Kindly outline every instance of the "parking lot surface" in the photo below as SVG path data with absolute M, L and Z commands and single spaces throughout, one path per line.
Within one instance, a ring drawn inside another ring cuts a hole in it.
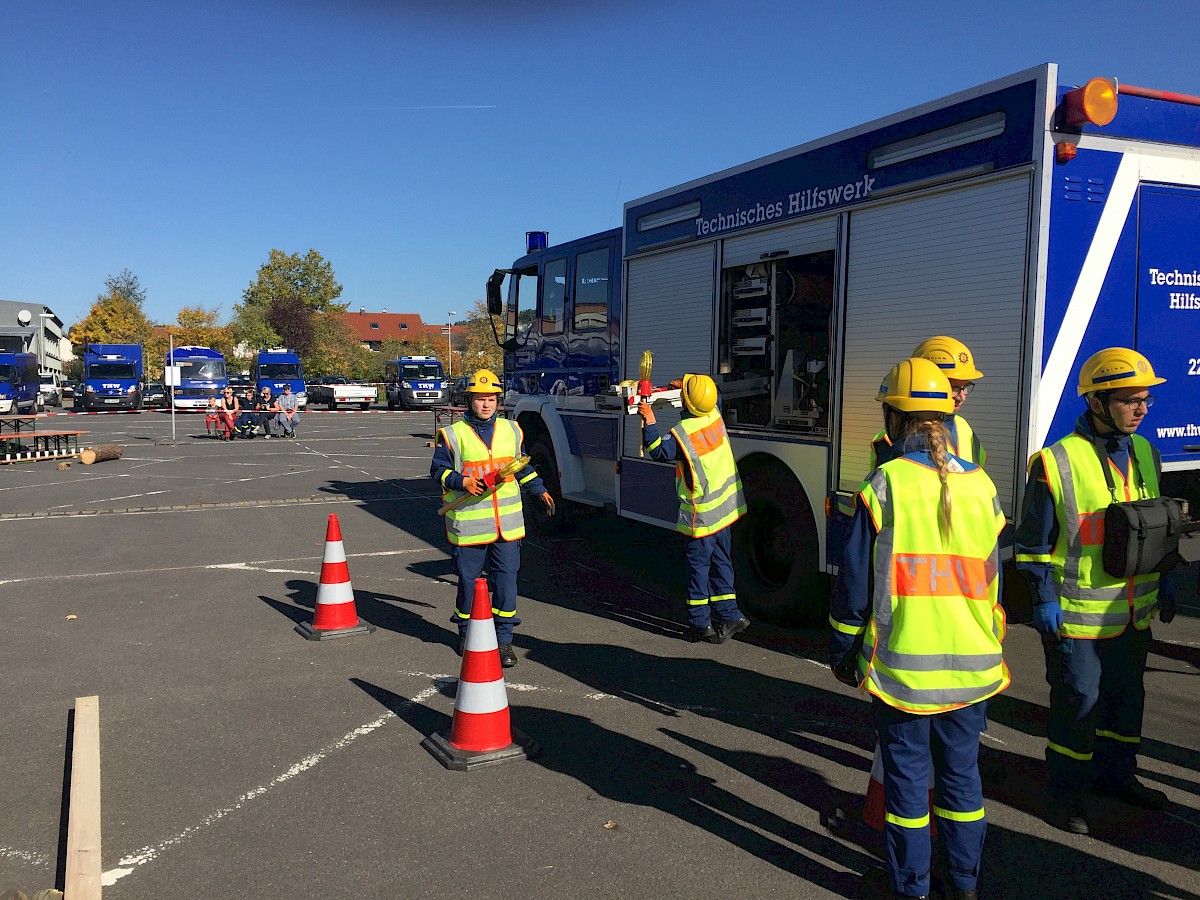
M 680 545 L 671 533 L 601 515 L 583 516 L 565 536 L 531 536 L 524 545 L 516 648 L 521 662 L 505 673 L 513 723 L 543 747 L 537 759 L 463 773 L 445 770 L 420 744 L 450 724 L 459 665 L 450 617 L 456 587 L 429 469 L 431 413 L 303 413 L 297 440 L 212 441 L 201 416 L 162 413 L 53 418 L 54 426 L 88 429 L 87 443 L 121 443 L 121 460 L 58 469 L 53 462 L 0 466 L 0 611 L 7 675 L 0 687 L 5 776 L 0 807 L 0 887 L 35 892 L 61 880 L 70 713 L 75 697 L 99 695 L 105 898 L 381 897 L 563 898 L 603 895 L 710 898 L 858 896 L 860 874 L 880 864 L 878 839 L 852 819 L 867 781 L 873 743 L 866 699 L 835 681 L 824 664 L 825 633 L 762 624 L 724 646 L 683 642 Z M 1097 802 L 1097 834 L 1083 837 L 1056 831 L 1040 820 L 1047 695 L 1040 644 L 1031 628 L 1012 627 L 1005 648 L 1014 686 L 988 704 L 991 723 L 980 750 L 989 824 L 980 897 L 1200 897 L 1200 609 L 1191 593 L 1172 626 L 1155 625 L 1140 775 L 1175 803 L 1160 815 Z M 360 618 L 378 627 L 370 636 L 309 643 L 293 627 L 312 618 L 329 515 L 338 516 Z M 836 808 L 850 811 L 847 828 L 825 827 Z

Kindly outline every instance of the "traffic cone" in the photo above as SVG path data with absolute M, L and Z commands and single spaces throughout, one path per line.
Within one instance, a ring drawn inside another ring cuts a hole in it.
M 509 706 L 486 579 L 480 578 L 475 581 L 471 618 L 467 624 L 466 640 L 451 726 L 448 732 L 439 732 L 428 737 L 421 743 L 446 768 L 462 771 L 533 757 L 540 751 L 539 745 L 511 725 Z
M 308 640 L 322 640 L 371 633 L 376 627 L 358 619 L 339 523 L 336 515 L 332 513 L 329 517 L 313 623 L 299 623 L 295 629 Z
M 884 773 L 881 747 L 877 741 L 875 748 L 870 777 L 863 812 L 863 820 L 872 829 L 883 832 L 886 822 L 886 808 L 884 788 Z M 937 832 L 936 818 L 932 815 L 934 803 L 933 771 L 931 767 L 929 788 L 930 824 L 930 836 L 936 836 Z

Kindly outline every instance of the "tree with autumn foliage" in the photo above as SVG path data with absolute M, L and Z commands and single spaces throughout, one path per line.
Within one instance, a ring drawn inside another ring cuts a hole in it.
M 68 332 L 68 337 L 75 346 L 81 349 L 89 343 L 146 344 L 153 335 L 153 327 L 143 310 L 145 292 L 141 287 L 136 276 L 126 269 L 118 275 L 108 277 L 105 282 L 105 291 L 98 296 L 85 318 L 71 327 Z
M 466 334 L 460 345 L 462 349 L 461 355 L 456 352 L 456 356 L 460 356 L 460 365 L 456 365 L 456 370 L 463 369 L 457 374 L 470 374 L 480 368 L 486 368 L 503 377 L 503 350 L 496 344 L 495 335 L 492 329 L 494 324 L 499 334 L 503 335 L 503 322 L 498 318 L 494 319 L 489 314 L 484 301 L 476 300 L 469 312 L 466 321 Z

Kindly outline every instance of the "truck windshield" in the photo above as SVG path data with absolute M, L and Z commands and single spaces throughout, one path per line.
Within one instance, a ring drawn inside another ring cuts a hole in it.
M 221 380 L 226 378 L 226 368 L 224 360 L 205 360 L 201 361 L 191 361 L 190 370 L 184 373 L 184 376 L 192 379 Z M 190 365 L 184 361 L 183 365 Z
M 15 378 L 17 373 L 16 366 L 9 364 L 0 364 L 0 382 L 12 382 Z
M 437 363 L 429 364 L 407 364 L 402 367 L 401 378 L 406 380 L 411 379 L 440 379 L 444 377 L 441 365 Z
M 114 378 L 133 379 L 137 377 L 133 363 L 95 363 L 88 367 L 88 378 Z
M 290 379 L 302 379 L 300 363 L 261 363 L 258 368 L 259 378 Z

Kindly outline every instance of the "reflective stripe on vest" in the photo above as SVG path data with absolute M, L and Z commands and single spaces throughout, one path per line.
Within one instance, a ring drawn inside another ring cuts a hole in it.
M 724 423 L 718 411 L 714 410 L 706 415 L 683 419 L 671 431 L 683 453 L 683 459 L 676 462 L 676 485 L 680 506 L 676 530 L 693 537 L 703 537 L 726 528 L 747 512 L 746 500 Z M 691 474 L 691 489 L 684 475 L 684 465 Z
M 1131 620 L 1137 629 L 1146 630 L 1158 605 L 1159 575 L 1141 575 L 1127 580 L 1112 577 L 1103 569 L 1104 513 L 1112 500 L 1095 445 L 1087 438 L 1074 432 L 1039 453 L 1054 503 L 1059 532 L 1050 559 L 1063 613 L 1062 635 L 1073 638 L 1106 638 L 1120 634 Z M 1120 472 L 1108 458 L 1119 500 L 1140 499 L 1131 494 L 1130 487 L 1134 455 L 1145 485 L 1146 498 L 1159 497 L 1159 485 L 1151 446 L 1143 437 L 1132 435 L 1129 471 Z
M 470 501 L 445 515 L 448 540 L 455 545 L 468 546 L 495 542 L 498 538 L 508 541 L 517 540 L 525 536 L 520 488 L 515 480 L 501 483 L 493 493 Z M 454 469 L 464 475 L 479 478 L 502 467 L 516 458 L 523 438 L 519 426 L 509 420 L 496 418 L 491 447 L 487 447 L 470 425 L 461 420 L 439 432 L 453 459 Z M 463 496 L 463 492 L 443 489 L 443 500 L 448 502 Z
M 861 496 L 877 527 L 872 560 L 874 579 L 873 612 L 859 661 L 868 691 L 889 705 L 916 714 L 936 713 L 975 703 L 1006 689 L 1011 678 L 1001 655 L 1006 621 L 999 603 L 999 532 L 1006 526 L 993 483 L 982 469 L 948 472 L 952 500 L 951 531 L 945 546 L 936 522 L 941 486 L 936 470 L 912 459 L 898 458 L 881 465 L 861 487 Z

